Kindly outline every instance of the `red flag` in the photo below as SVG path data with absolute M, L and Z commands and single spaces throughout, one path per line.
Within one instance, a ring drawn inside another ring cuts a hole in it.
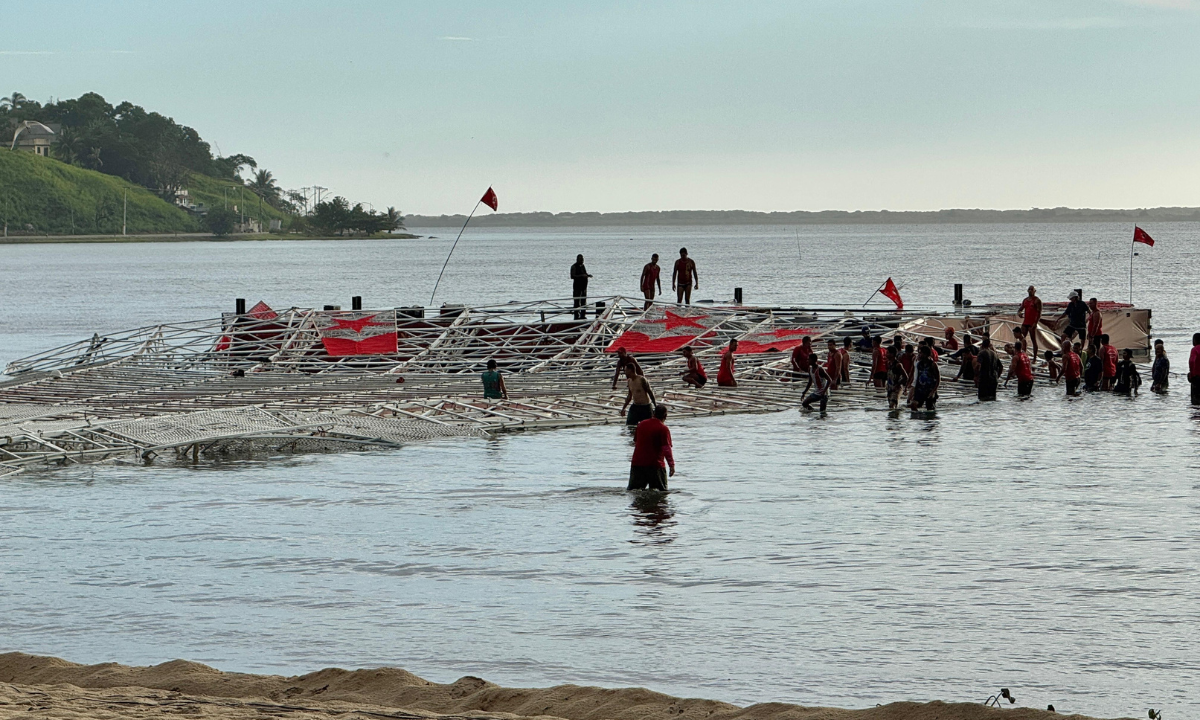
M 487 205 L 495 211 L 498 209 L 498 198 L 493 189 L 490 186 L 481 199 L 482 203 Z
M 1154 241 L 1151 236 L 1139 227 L 1135 226 L 1133 241 L 1143 243 L 1149 246 L 1154 246 Z
M 896 305 L 898 310 L 903 310 L 904 306 L 898 289 L 890 276 L 882 288 L 881 287 L 880 293 L 892 300 Z

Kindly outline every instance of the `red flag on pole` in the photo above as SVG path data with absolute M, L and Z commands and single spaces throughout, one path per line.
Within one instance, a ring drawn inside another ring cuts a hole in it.
M 890 276 L 882 288 L 881 287 L 880 293 L 892 300 L 896 305 L 898 310 L 903 310 L 904 305 L 898 289 Z
M 487 205 L 495 211 L 498 209 L 498 198 L 493 189 L 490 186 L 481 199 L 482 203 Z
M 1136 242 L 1143 243 L 1149 246 L 1154 246 L 1154 241 L 1151 236 L 1139 227 L 1135 226 L 1133 241 Z

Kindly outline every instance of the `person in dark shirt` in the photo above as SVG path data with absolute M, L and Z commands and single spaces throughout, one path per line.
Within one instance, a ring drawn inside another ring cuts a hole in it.
M 936 363 L 933 359 L 931 349 L 926 345 L 920 346 L 916 370 L 916 378 L 910 400 L 910 406 L 913 411 L 920 410 L 923 406 L 926 411 L 934 411 L 940 384 L 940 372 Z
M 659 404 L 655 409 L 653 417 L 640 422 L 635 431 L 635 449 L 632 457 L 627 490 L 641 490 L 646 489 L 666 491 L 668 479 L 667 464 L 670 476 L 675 475 L 675 462 L 673 454 L 672 439 L 669 428 L 665 423 L 667 416 L 667 406 Z
M 1141 377 L 1132 358 L 1132 350 L 1127 348 L 1123 352 L 1123 358 L 1118 363 L 1115 384 L 1113 390 L 1115 394 L 1136 396 L 1141 383 Z
M 1157 339 L 1154 346 L 1155 358 L 1152 367 L 1152 385 L 1151 390 L 1158 394 L 1166 394 L 1169 385 L 1170 363 L 1165 353 L 1165 349 L 1162 339 Z
M 910 378 L 901 361 L 901 342 L 896 342 L 889 349 L 887 353 L 887 366 L 886 385 L 889 410 L 898 410 L 900 394 L 910 386 Z
M 1087 391 L 1096 391 L 1100 390 L 1103 376 L 1103 360 L 1100 355 L 1098 343 L 1093 343 L 1092 350 L 1088 355 L 1085 366 L 1084 375 L 1084 389 Z
M 1068 337 L 1074 336 L 1081 344 L 1086 344 L 1088 308 L 1076 292 L 1071 292 L 1069 296 L 1069 302 L 1061 317 L 1067 320 L 1067 333 Z
M 976 380 L 976 365 L 975 346 L 969 342 L 964 345 L 960 351 L 959 359 L 961 364 L 955 379 L 974 383 Z M 966 336 L 968 340 L 971 336 Z
M 573 282 L 574 319 L 586 319 L 586 312 L 588 279 L 592 277 L 585 268 L 583 255 L 579 254 L 575 263 L 570 267 L 570 276 Z
M 978 356 L 977 367 L 977 375 L 978 397 L 979 401 L 992 401 L 996 400 L 999 379 L 1003 372 L 1003 364 L 992 347 L 990 337 L 985 335 L 981 342 L 981 349 Z

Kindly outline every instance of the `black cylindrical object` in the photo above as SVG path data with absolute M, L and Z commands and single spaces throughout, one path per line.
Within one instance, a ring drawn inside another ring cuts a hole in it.
M 734 287 L 734 302 L 739 305 L 743 303 L 743 289 L 739 287 Z
M 340 311 L 342 306 L 337 305 L 324 305 L 323 308 L 324 311 Z
M 602 315 L 607 304 L 603 301 L 597 301 L 595 304 L 595 309 L 594 313 L 597 318 Z
M 352 310 L 362 310 L 362 296 L 352 296 Z
M 242 315 L 246 314 L 246 300 L 243 298 L 237 298 L 235 301 L 235 314 Z
M 1082 288 L 1077 288 L 1073 290 L 1077 295 L 1080 301 L 1084 301 L 1083 292 L 1082 293 Z
M 953 304 L 956 306 L 962 306 L 963 302 L 963 284 L 957 282 L 954 286 L 954 297 Z

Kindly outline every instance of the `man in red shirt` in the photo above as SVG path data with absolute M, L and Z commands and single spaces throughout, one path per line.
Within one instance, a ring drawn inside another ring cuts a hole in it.
M 887 376 L 887 371 L 886 356 L 882 347 L 882 338 L 876 335 L 872 340 L 871 381 L 875 388 L 879 389 L 883 389 Z
M 1188 378 L 1191 388 L 1191 403 L 1194 405 L 1200 405 L 1200 333 L 1193 334 L 1193 346 L 1189 356 L 1188 371 Z
M 648 489 L 662 491 L 667 491 L 667 464 L 670 468 L 669 473 L 672 477 L 675 472 L 671 433 L 665 422 L 667 415 L 667 406 L 660 404 L 655 409 L 653 417 L 642 421 L 638 424 L 635 434 L 635 449 L 632 457 L 627 491 Z
M 809 369 L 809 357 L 814 354 L 809 336 L 805 336 L 802 340 L 801 345 L 794 348 L 791 354 L 791 366 L 793 373 L 792 380 L 797 383 L 803 379 L 807 378 Z
M 944 330 L 944 334 L 945 338 L 942 346 L 944 352 L 950 353 L 954 353 L 958 351 L 960 347 L 959 342 L 956 337 L 954 328 L 950 327 L 946 327 Z
M 1087 340 L 1098 338 L 1102 333 L 1103 322 L 1101 312 L 1098 307 L 1098 299 L 1094 297 L 1089 299 L 1088 304 L 1087 328 L 1086 335 Z M 1080 342 L 1084 342 L 1083 338 Z
M 1063 356 L 1063 374 L 1066 384 L 1066 394 L 1069 396 L 1075 396 L 1079 394 L 1078 390 L 1082 373 L 1082 362 L 1079 353 L 1082 348 L 1081 343 L 1077 342 L 1073 346 L 1066 349 Z
M 1110 339 L 1108 334 L 1100 334 L 1101 349 L 1101 358 L 1103 362 L 1103 375 L 1102 390 L 1111 390 L 1117 374 L 1118 354 L 1116 348 L 1110 344 Z
M 686 360 L 686 370 L 682 377 L 683 381 L 687 384 L 698 389 L 703 387 L 707 383 L 708 379 L 705 371 L 698 358 L 695 357 L 693 349 L 689 346 L 685 346 L 681 351 Z
M 722 355 L 719 369 L 717 379 L 718 386 L 725 387 L 737 387 L 737 383 L 734 375 L 734 357 L 738 344 L 737 339 L 731 339 L 726 351 Z
M 851 357 L 850 353 L 853 343 L 852 338 L 848 336 L 843 338 L 843 345 L 839 352 L 839 368 L 841 373 L 841 377 L 839 382 L 849 384 L 850 380 Z
M 687 248 L 680 248 L 680 257 L 674 264 L 672 276 L 672 288 L 677 291 L 677 303 L 690 305 L 690 298 L 693 287 L 698 290 L 698 272 L 694 261 L 688 257 Z
M 1027 397 L 1031 395 L 1034 382 L 1034 378 L 1029 357 L 1025 352 L 1023 343 L 1018 342 L 1015 346 L 1010 371 L 1017 379 L 1018 397 Z
M 1028 296 L 1022 302 L 1018 314 L 1021 318 L 1025 336 L 1032 348 L 1033 357 L 1037 357 L 1038 350 L 1037 329 L 1042 311 L 1042 301 L 1036 295 L 1036 288 L 1032 285 L 1027 288 Z

